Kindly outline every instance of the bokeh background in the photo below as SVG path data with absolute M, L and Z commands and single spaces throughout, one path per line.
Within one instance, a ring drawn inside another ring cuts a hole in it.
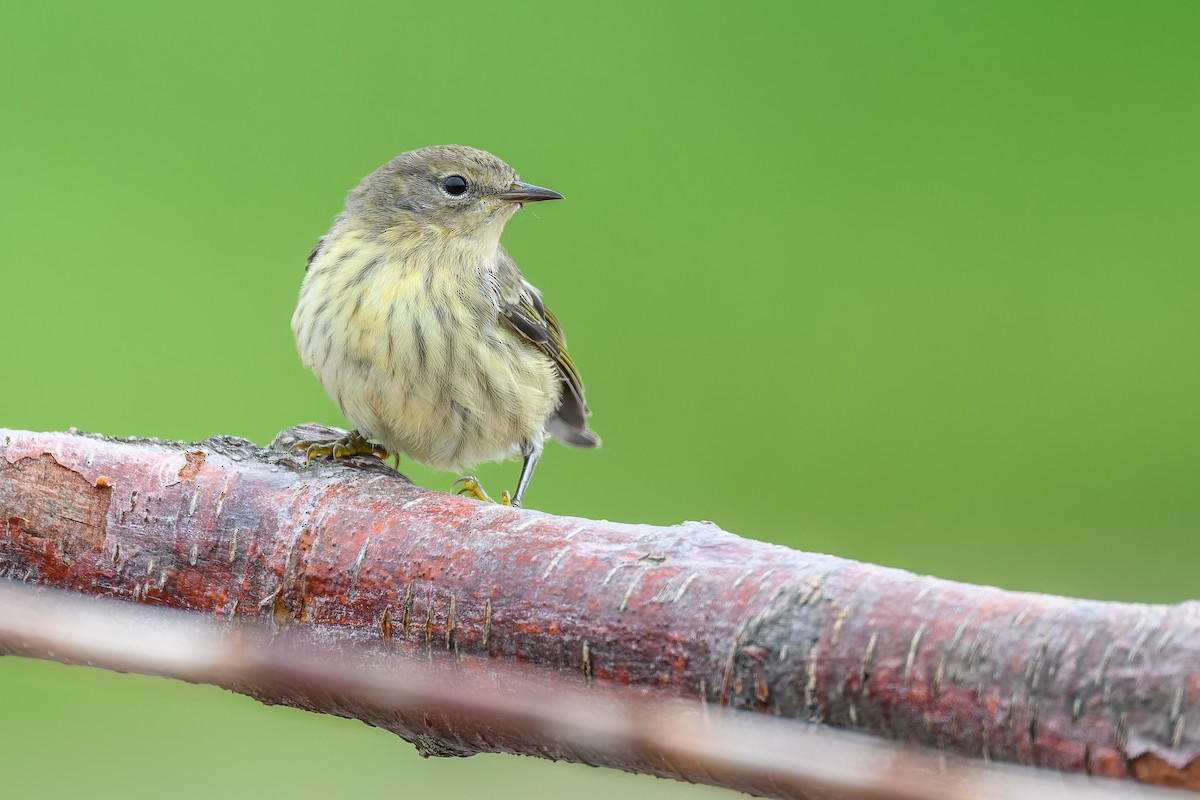
M 263 442 L 297 421 L 343 422 L 296 356 L 288 324 L 307 255 L 359 178 L 399 151 L 450 141 L 489 149 L 569 201 L 527 208 L 511 224 L 504 241 L 565 324 L 605 445 L 596 453 L 550 446 L 526 500 L 543 511 L 658 523 L 707 518 L 743 535 L 963 580 L 1098 598 L 1173 603 L 1196 595 L 1200 540 L 1200 102 L 1200 5 L 1190 1 L 709 3 L 217 3 L 9 3 L 0 12 L 0 296 L 2 303 L 0 426 L 198 439 L 221 432 Z M 406 743 L 357 723 L 268 708 L 212 688 L 0 658 L 0 768 L 11 796 L 118 796 L 163 789 L 175 796 L 453 796 L 694 797 L 717 792 L 565 765 L 497 757 L 423 762 Z M 517 464 L 481 468 L 485 486 L 513 485 Z M 456 476 L 404 465 L 415 482 L 447 489 Z

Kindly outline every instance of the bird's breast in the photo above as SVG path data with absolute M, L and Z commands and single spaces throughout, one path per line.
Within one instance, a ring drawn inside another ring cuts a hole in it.
M 416 460 L 441 469 L 460 469 L 516 454 L 524 441 L 541 438 L 544 425 L 558 403 L 557 378 L 548 359 L 504 324 L 499 316 L 493 281 L 486 265 L 433 257 L 400 257 L 395 248 L 357 241 L 330 245 L 315 259 L 307 277 L 293 323 L 302 356 L 346 416 L 361 429 Z

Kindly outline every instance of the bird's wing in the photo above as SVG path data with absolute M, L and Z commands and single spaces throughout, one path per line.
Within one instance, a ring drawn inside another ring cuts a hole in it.
M 582 379 L 567 350 L 564 334 L 556 317 L 543 303 L 539 291 L 526 281 L 511 257 L 501 247 L 497 275 L 501 318 L 519 334 L 546 355 L 554 364 L 562 384 L 560 403 L 550 428 L 553 435 L 568 444 L 584 447 L 594 447 L 600 442 L 588 428 L 587 417 L 590 412 L 585 401 Z

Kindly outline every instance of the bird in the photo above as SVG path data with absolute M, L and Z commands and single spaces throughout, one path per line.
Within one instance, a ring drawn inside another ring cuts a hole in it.
M 482 463 L 519 457 L 524 461 L 514 493 L 502 493 L 499 503 L 520 507 L 548 437 L 577 448 L 596 448 L 601 441 L 587 423 L 590 414 L 580 373 L 568 352 L 562 326 L 499 240 L 508 221 L 527 203 L 564 199 L 558 192 L 521 181 L 514 169 L 489 152 L 458 145 L 441 145 L 403 152 L 368 175 L 349 193 L 343 210 L 310 254 L 291 325 L 300 357 L 354 428 L 339 440 L 296 442 L 307 458 L 364 455 L 406 457 L 435 469 L 462 472 Z M 467 475 L 455 483 L 458 493 L 491 502 L 477 479 Z

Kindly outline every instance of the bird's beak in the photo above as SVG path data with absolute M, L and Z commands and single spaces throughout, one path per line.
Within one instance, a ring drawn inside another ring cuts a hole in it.
M 523 203 L 547 200 L 564 199 L 563 195 L 550 189 L 545 188 L 518 181 L 514 181 L 509 190 L 498 195 L 500 201 L 511 203 Z

